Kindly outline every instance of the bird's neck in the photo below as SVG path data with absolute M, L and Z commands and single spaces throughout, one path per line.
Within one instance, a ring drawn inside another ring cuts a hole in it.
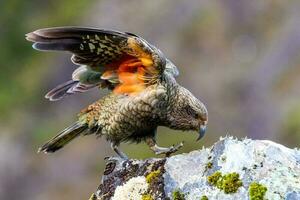
M 167 95 L 168 96 L 167 103 L 169 106 L 167 107 L 172 107 L 172 105 L 177 101 L 175 101 L 177 97 L 178 93 L 179 89 L 180 91 L 180 86 L 176 81 L 173 75 L 167 72 L 165 72 L 162 79 L 162 86 L 163 84 L 166 89 Z M 172 108 L 168 108 L 168 110 L 170 109 Z
M 171 119 L 170 117 L 174 112 L 174 108 L 178 107 L 177 106 L 176 103 L 178 102 L 179 94 L 181 86 L 177 83 L 175 79 L 171 74 L 167 73 L 165 73 L 162 79 L 162 80 L 161 84 L 165 87 L 167 94 L 167 98 L 165 104 L 164 103 L 165 106 L 163 110 L 163 112 L 161 112 L 161 117 L 160 115 L 161 121 L 161 125 L 169 127 L 171 125 L 170 120 Z

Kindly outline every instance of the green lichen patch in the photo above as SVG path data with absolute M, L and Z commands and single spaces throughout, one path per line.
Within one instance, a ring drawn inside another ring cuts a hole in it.
M 185 195 L 181 192 L 179 190 L 175 190 L 175 192 L 174 190 L 172 194 L 173 200 L 185 200 Z
M 113 166 L 113 170 L 110 170 L 111 167 L 108 162 L 109 168 L 108 173 L 104 174 L 102 181 L 97 191 L 97 199 L 111 199 L 115 194 L 116 189 L 120 186 L 124 185 L 130 180 L 136 177 L 144 177 L 145 182 L 148 186 L 147 191 L 143 192 L 140 196 L 149 194 L 153 199 L 166 199 L 166 195 L 164 191 L 164 179 L 163 175 L 165 170 L 164 171 L 164 166 L 166 159 L 149 159 L 144 161 L 128 160 L 117 164 L 117 166 Z M 146 178 L 150 173 L 157 170 L 161 172 L 156 178 L 152 179 L 151 183 L 147 183 Z M 143 198 L 149 197 L 148 195 Z
M 262 200 L 266 199 L 264 197 L 267 191 L 267 187 L 266 187 L 261 184 L 254 182 L 250 184 L 249 188 L 248 192 L 249 190 L 249 196 L 250 200 Z
M 200 200 L 209 200 L 207 196 L 205 195 L 203 195 Z
M 221 185 L 225 193 L 235 193 L 238 189 L 240 187 L 243 185 L 241 180 L 239 178 L 239 174 L 237 173 L 229 173 L 231 174 L 226 174 L 228 175 L 223 176 Z
M 208 176 L 207 180 L 209 184 L 215 186 L 219 189 L 224 191 L 225 194 L 233 193 L 237 192 L 238 188 L 242 186 L 243 185 L 241 180 L 239 178 L 239 174 L 235 172 L 223 175 L 222 176 L 221 172 L 216 172 L 209 176 Z
M 142 196 L 142 200 L 154 200 L 150 194 L 145 194 L 143 195 Z
M 205 170 L 210 169 L 213 167 L 213 163 L 212 162 L 208 162 L 205 167 L 207 169 Z
M 151 172 L 146 176 L 146 182 L 150 184 L 151 183 L 158 178 L 161 172 L 160 170 L 156 170 Z
M 217 185 L 218 181 L 222 178 L 222 176 L 221 172 L 216 172 L 207 177 L 207 180 L 210 185 L 218 186 Z

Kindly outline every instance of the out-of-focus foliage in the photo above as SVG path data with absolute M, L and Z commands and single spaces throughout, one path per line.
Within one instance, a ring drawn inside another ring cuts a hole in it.
M 288 117 L 283 121 L 283 125 L 281 130 L 283 134 L 280 135 L 280 139 L 284 140 L 288 143 L 294 143 L 295 141 L 299 143 L 298 144 L 300 143 L 300 105 L 297 105 L 288 112 L 287 115 Z M 300 146 L 299 144 L 298 147 Z
M 9 0 L 0 2 L 0 130 L 0 199 L 83 199 L 87 199 L 97 186 L 104 165 L 103 158 L 113 154 L 105 140 L 90 136 L 76 140 L 62 150 L 52 155 L 35 154 L 37 147 L 54 135 L 74 120 L 77 112 L 82 108 L 104 95 L 105 91 L 96 90 L 83 94 L 75 95 L 55 103 L 49 102 L 43 98 L 44 94 L 58 84 L 69 79 L 74 66 L 66 53 L 35 52 L 24 38 L 25 33 L 44 27 L 73 25 L 90 26 L 128 31 L 140 35 L 161 49 L 180 69 L 180 76 L 177 81 L 188 88 L 208 106 L 209 120 L 207 135 L 199 142 L 195 142 L 196 134 L 190 132 L 184 133 L 164 128 L 158 129 L 158 141 L 163 147 L 185 140 L 185 145 L 181 153 L 212 144 L 221 136 L 228 134 L 240 137 L 248 136 L 253 138 L 270 139 L 294 147 L 300 146 L 300 90 L 300 2 L 296 0 L 287 1 L 277 0 L 242 0 L 238 1 L 232 0 L 217 1 L 205 0 L 194 0 L 182 1 L 178 0 L 148 1 L 132 0 L 128 1 L 118 0 L 85 1 L 75 0 L 52 0 L 38 1 Z M 154 156 L 145 144 L 123 144 L 122 147 L 130 157 L 142 158 Z
M 10 116 L 12 108 L 17 108 L 20 106 L 29 105 L 34 105 L 38 100 L 37 95 L 41 95 L 41 89 L 43 77 L 46 75 L 48 69 L 40 65 L 47 59 L 47 55 L 42 56 L 33 51 L 28 51 L 28 43 L 24 39 L 24 34 L 39 27 L 59 26 L 76 23 L 85 12 L 85 9 L 90 6 L 86 2 L 78 0 L 57 1 L 53 0 L 45 1 L 42 2 L 37 0 L 28 1 L 12 0 L 1 4 L 0 21 L 1 29 L 0 36 L 1 40 L 0 51 L 0 64 L 1 68 L 0 79 L 0 117 L 5 119 Z M 81 10 L 81 14 L 77 12 Z M 93 1 L 90 2 L 92 5 Z

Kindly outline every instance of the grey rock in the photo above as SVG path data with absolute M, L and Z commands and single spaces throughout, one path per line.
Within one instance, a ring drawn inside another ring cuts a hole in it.
M 299 200 L 300 198 L 300 193 L 298 192 L 291 192 L 287 194 L 286 199 L 287 200 Z
M 191 200 L 198 200 L 205 194 L 209 199 L 218 200 L 250 199 L 248 190 L 251 183 L 256 182 L 266 187 L 267 191 L 264 198 L 271 200 L 300 200 L 300 151 L 296 149 L 290 149 L 282 145 L 266 140 L 254 140 L 248 139 L 238 140 L 231 137 L 225 137 L 216 142 L 212 147 L 194 151 L 186 154 L 175 155 L 165 159 L 130 160 L 118 163 L 110 169 L 104 174 L 99 188 L 96 193 L 97 199 L 134 199 L 139 200 L 144 195 L 152 196 L 153 199 L 172 199 L 172 193 L 177 190 L 184 194 L 186 199 Z M 235 193 L 225 194 L 224 191 L 208 183 L 207 177 L 218 171 L 225 175 L 233 172 L 238 173 L 243 184 Z M 160 172 L 153 182 L 148 183 L 145 177 L 155 170 Z

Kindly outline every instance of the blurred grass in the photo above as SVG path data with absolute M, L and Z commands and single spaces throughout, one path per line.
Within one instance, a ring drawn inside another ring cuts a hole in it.
M 53 0 L 43 1 L 42 5 L 39 0 L 26 1 L 13 0 L 5 2 L 2 6 L 0 14 L 0 26 L 4 27 L 0 33 L 1 40 L 0 51 L 0 65 L 1 69 L 0 78 L 0 119 L 7 122 L 10 118 L 13 110 L 20 108 L 25 105 L 30 106 L 34 105 L 37 99 L 37 95 L 40 95 L 41 81 L 49 69 L 42 67 L 42 63 L 45 64 L 51 58 L 51 54 L 45 55 L 41 55 L 34 51 L 29 51 L 30 42 L 25 41 L 24 35 L 29 32 L 41 27 L 62 26 L 64 25 L 79 24 L 80 20 L 88 7 L 92 5 L 93 1 L 88 2 L 79 0 L 67 0 L 61 1 Z
M 287 114 L 288 117 L 283 121 L 281 131 L 284 134 L 280 135 L 280 139 L 285 143 L 290 144 L 294 144 L 294 145 L 299 147 L 300 137 L 300 105 L 296 105 L 290 109 Z

